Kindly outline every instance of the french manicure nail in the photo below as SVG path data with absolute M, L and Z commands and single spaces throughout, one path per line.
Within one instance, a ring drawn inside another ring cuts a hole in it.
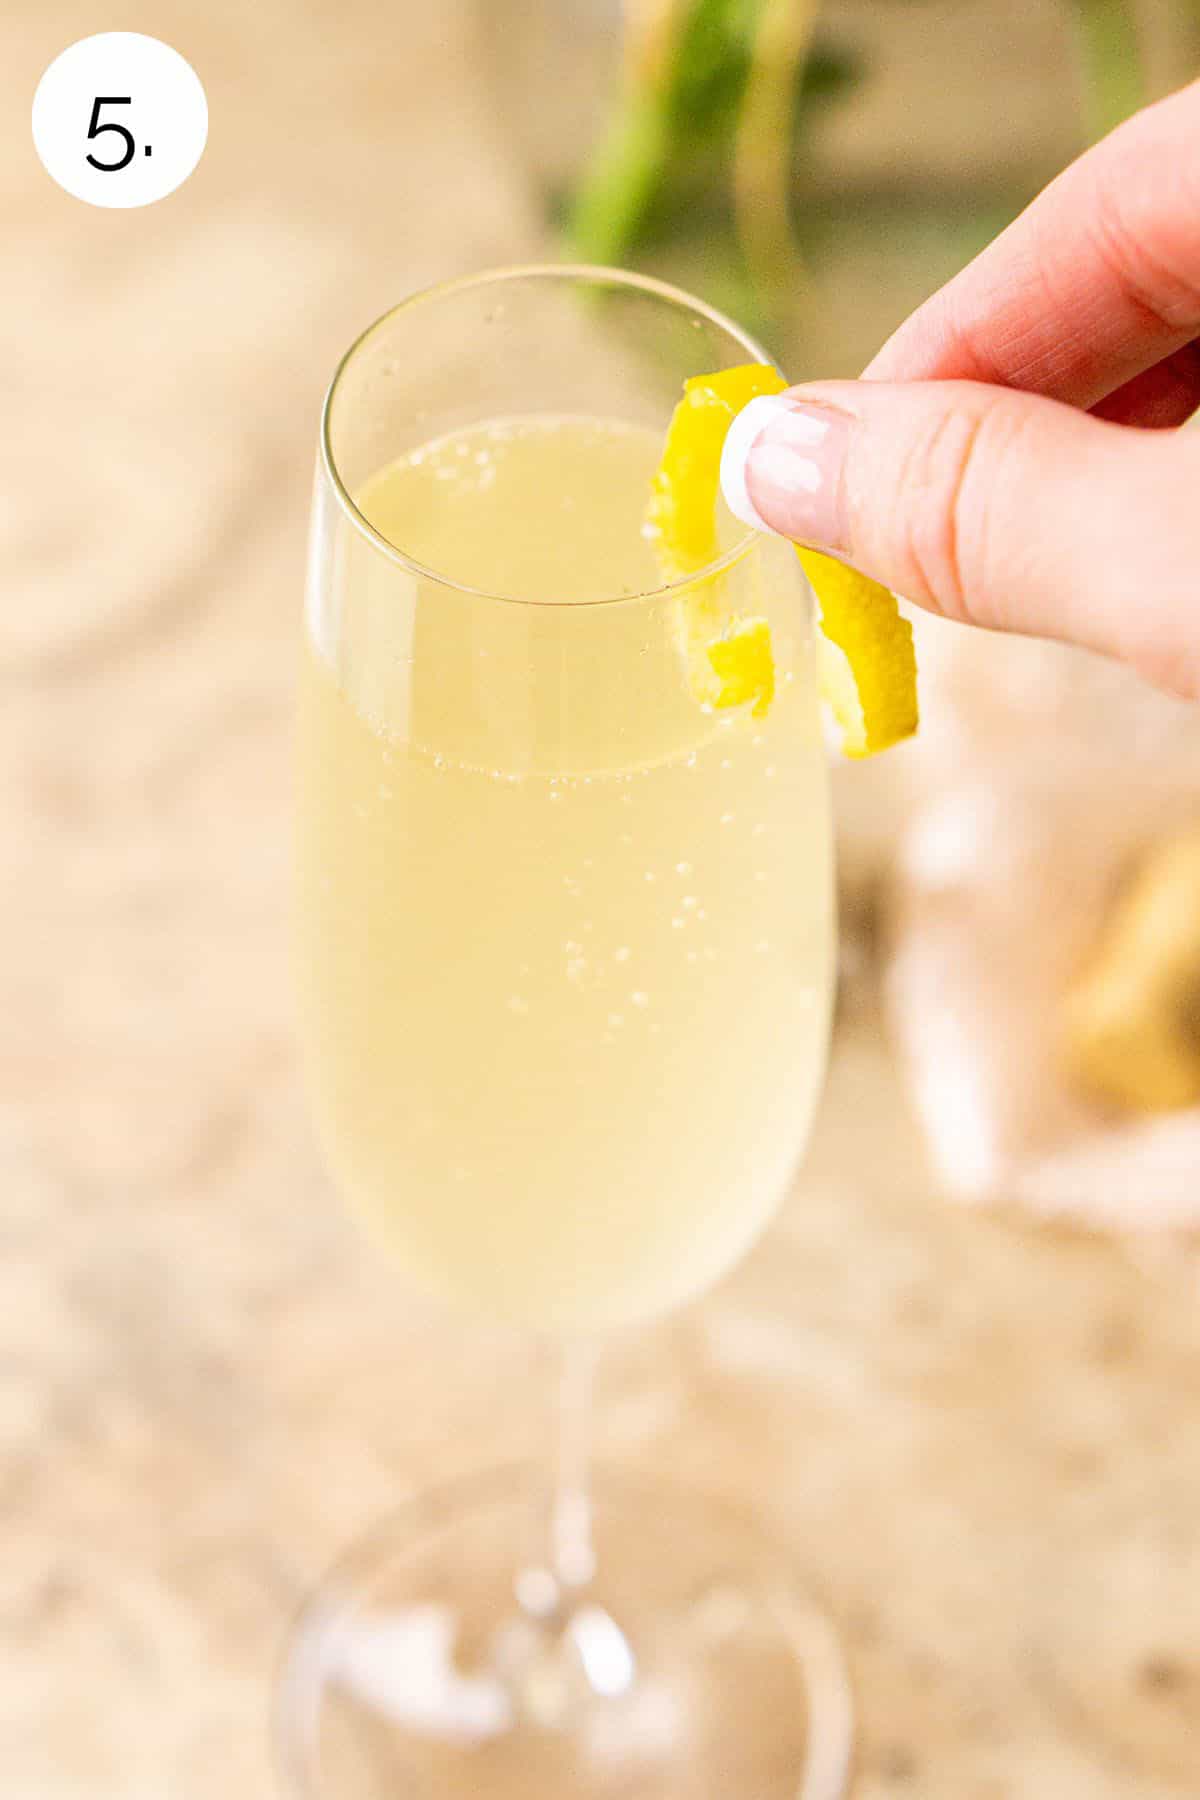
M 838 553 L 847 549 L 842 492 L 842 472 L 853 421 L 849 415 L 829 407 L 802 402 L 787 394 L 755 397 L 735 418 L 726 437 L 721 466 L 721 489 L 729 508 L 743 523 L 819 549 Z

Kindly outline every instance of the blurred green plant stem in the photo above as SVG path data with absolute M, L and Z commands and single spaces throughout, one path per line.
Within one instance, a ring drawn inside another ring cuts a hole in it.
M 822 104 L 849 94 L 865 74 L 862 58 L 839 47 L 824 33 L 821 0 L 622 0 L 624 86 L 569 205 L 568 234 L 575 253 L 601 263 L 638 263 L 649 250 L 708 231 L 722 300 L 768 337 L 789 332 L 808 285 L 798 244 L 797 207 L 803 212 L 799 146 Z M 1090 138 L 1101 135 L 1142 104 L 1146 90 L 1133 0 L 1045 0 L 1071 8 L 1078 50 L 1085 128 Z M 1005 0 L 996 0 L 997 28 L 1003 29 Z M 1179 0 L 1198 15 L 1200 0 Z
M 624 89 L 606 132 L 592 154 L 570 209 L 568 228 L 574 250 L 591 261 L 627 263 L 653 238 L 667 236 L 708 190 L 718 186 L 733 200 L 746 290 L 742 308 L 760 312 L 799 275 L 799 259 L 791 219 L 792 154 L 797 126 L 814 102 L 851 87 L 859 70 L 856 59 L 811 43 L 820 0 L 624 0 Z
M 1090 141 L 1098 140 L 1146 102 L 1145 81 L 1136 18 L 1127 0 L 1071 0 L 1075 17 L 1083 79 L 1084 121 Z
M 778 305 L 799 308 L 804 292 L 804 271 L 797 248 L 791 215 L 792 151 L 800 77 L 808 59 L 820 0 L 764 0 L 751 47 L 751 58 L 735 132 L 733 175 L 735 214 L 738 238 L 751 280 L 759 294 L 777 297 Z

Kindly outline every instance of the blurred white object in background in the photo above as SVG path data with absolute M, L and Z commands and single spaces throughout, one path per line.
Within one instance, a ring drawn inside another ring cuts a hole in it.
M 1099 1109 L 1072 1071 L 1064 1047 L 1067 996 L 1095 951 L 1114 899 L 1139 861 L 1200 816 L 1200 709 L 1157 693 L 1124 669 L 1079 652 L 1023 640 L 984 637 L 933 621 L 918 621 L 923 730 L 896 771 L 907 819 L 891 891 L 887 993 L 891 1018 L 938 1169 L 950 1190 L 966 1199 L 1008 1201 L 1109 1226 L 1156 1229 L 1200 1221 L 1200 1108 L 1146 1116 Z

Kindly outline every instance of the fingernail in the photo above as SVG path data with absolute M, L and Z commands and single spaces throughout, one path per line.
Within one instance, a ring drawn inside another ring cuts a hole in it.
M 726 437 L 721 466 L 721 489 L 730 510 L 745 524 L 820 549 L 843 553 L 847 548 L 842 491 L 842 474 L 853 419 L 834 408 L 801 402 L 788 395 L 769 395 L 751 400 L 735 418 Z

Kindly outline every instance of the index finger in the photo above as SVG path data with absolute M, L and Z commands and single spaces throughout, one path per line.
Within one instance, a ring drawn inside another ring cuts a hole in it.
M 1189 343 L 1200 330 L 1200 82 L 1196 82 L 1126 122 L 1057 177 L 988 248 L 902 325 L 863 373 L 870 379 L 967 379 L 1028 390 L 1087 409 Z

